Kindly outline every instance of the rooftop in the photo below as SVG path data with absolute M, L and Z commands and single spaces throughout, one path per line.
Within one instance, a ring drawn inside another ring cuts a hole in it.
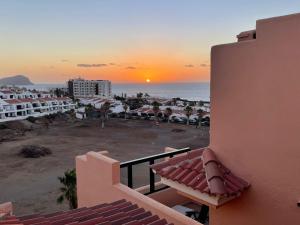
M 19 217 L 12 216 L 8 216 L 2 221 L 0 221 L 0 224 L 38 225 L 63 225 L 67 224 L 71 225 L 75 224 L 80 225 L 99 225 L 103 224 L 108 225 L 165 225 L 170 224 L 164 219 L 159 218 L 157 215 L 153 215 L 150 211 L 147 211 L 137 205 L 123 199 L 110 203 L 105 203 L 101 204 L 91 207 L 84 207 L 68 211 L 64 211 L 41 215 L 42 214 L 36 214 Z
M 215 196 L 223 198 L 230 198 L 239 196 L 243 190 L 247 189 L 250 185 L 248 182 L 236 176 L 218 160 L 213 151 L 208 148 L 203 149 L 197 149 L 180 156 L 175 157 L 163 162 L 151 166 L 154 172 L 167 180 L 175 182 L 180 185 L 186 187 L 191 188 L 196 191 L 211 196 Z M 172 187 L 172 183 L 166 182 Z

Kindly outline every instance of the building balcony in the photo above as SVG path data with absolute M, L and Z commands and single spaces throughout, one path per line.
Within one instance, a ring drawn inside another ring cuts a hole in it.
M 13 108 L 4 108 L 4 111 L 9 112 L 15 112 L 17 110 Z
M 179 209 L 187 209 L 187 205 L 192 203 L 191 199 L 184 196 L 179 195 L 175 189 L 167 187 L 158 182 L 154 183 L 154 178 L 152 173 L 149 169 L 150 181 L 150 185 L 145 186 L 133 189 L 133 182 L 132 177 L 128 176 L 128 183 L 126 184 L 121 183 L 121 168 L 128 168 L 129 174 L 133 166 L 140 162 L 146 162 L 148 158 L 139 159 L 138 161 L 134 161 L 122 163 L 106 156 L 108 152 L 90 152 L 85 155 L 79 156 L 76 159 L 77 186 L 78 204 L 79 207 L 91 207 L 102 203 L 116 201 L 120 199 L 124 199 L 129 202 L 152 212 L 170 223 L 181 225 L 197 225 L 202 224 L 197 221 L 183 214 Z M 152 158 L 150 163 L 155 162 Z M 184 149 L 183 151 L 188 151 L 188 149 Z
M 164 153 L 121 163 L 106 156 L 108 152 L 90 152 L 85 155 L 76 157 L 77 187 L 78 203 L 80 207 L 90 207 L 102 203 L 116 201 L 119 199 L 124 199 L 157 214 L 159 217 L 164 218 L 170 223 L 184 225 L 209 224 L 209 217 L 216 214 L 219 207 L 229 204 L 234 199 L 239 198 L 244 191 L 251 185 L 242 179 L 236 176 L 219 161 L 213 151 L 208 148 L 192 150 L 188 148 L 180 149 L 166 148 Z M 140 181 L 134 179 L 134 174 L 138 175 L 139 179 L 143 179 L 148 176 L 141 175 L 142 170 L 149 175 L 148 184 L 139 186 Z M 138 164 L 148 164 L 150 165 L 143 169 Z

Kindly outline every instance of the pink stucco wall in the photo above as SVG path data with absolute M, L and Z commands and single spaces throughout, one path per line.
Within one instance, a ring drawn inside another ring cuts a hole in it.
M 211 225 L 276 225 L 289 224 L 293 225 L 300 224 L 300 208 L 296 206 L 300 196 L 300 63 L 300 13 L 289 16 L 260 20 L 256 24 L 257 39 L 212 47 L 211 56 L 211 101 L 212 105 L 211 116 L 211 142 L 210 146 L 216 153 L 219 159 L 235 173 L 252 183 L 250 189 L 237 199 L 216 210 L 211 210 L 210 215 Z
M 12 215 L 13 211 L 13 207 L 11 202 L 4 202 L 6 203 L 1 203 L 0 206 L 0 220 L 1 222 L 1 217 L 7 215 Z

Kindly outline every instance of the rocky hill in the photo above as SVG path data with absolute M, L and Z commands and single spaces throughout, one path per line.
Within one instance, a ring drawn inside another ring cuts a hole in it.
M 33 84 L 29 79 L 29 78 L 23 75 L 17 75 L 15 76 L 5 77 L 1 79 L 0 77 L 0 86 L 3 85 L 33 85 Z

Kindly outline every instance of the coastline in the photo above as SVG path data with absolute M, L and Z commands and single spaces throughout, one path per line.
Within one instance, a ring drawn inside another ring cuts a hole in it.
M 155 97 L 172 98 L 176 98 L 178 97 L 184 99 L 195 101 L 199 101 L 201 100 L 206 101 L 210 100 L 210 82 L 196 82 L 192 83 L 152 83 L 148 84 L 140 83 L 112 83 L 112 95 L 119 95 L 126 94 L 128 97 L 135 96 L 138 92 L 147 93 L 151 96 Z M 39 90 L 44 91 L 55 88 L 66 88 L 66 84 L 43 84 L 38 84 L 17 86 L 20 87 L 24 87 L 28 89 L 35 89 Z

